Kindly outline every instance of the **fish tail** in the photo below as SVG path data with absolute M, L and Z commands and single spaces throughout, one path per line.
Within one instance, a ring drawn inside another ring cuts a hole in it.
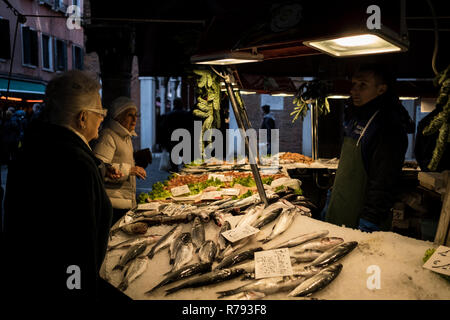
M 149 294 L 153 292 L 155 290 L 161 286 L 159 285 L 156 286 L 149 290 L 144 293 L 145 294 Z
M 183 289 L 182 288 L 181 286 L 176 286 L 178 287 L 174 287 L 170 289 L 166 290 L 165 296 L 166 294 L 166 296 L 171 294 L 179 290 L 179 289 Z

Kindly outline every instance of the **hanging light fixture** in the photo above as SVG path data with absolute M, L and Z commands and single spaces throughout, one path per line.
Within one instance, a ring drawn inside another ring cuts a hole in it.
M 383 25 L 380 29 L 367 29 L 352 33 L 331 37 L 306 41 L 302 42 L 307 46 L 314 48 L 335 57 L 342 57 L 363 55 L 407 51 L 409 44 L 405 41 L 400 39 L 398 35 Z
M 263 61 L 264 57 L 262 54 L 246 52 L 239 52 L 231 51 L 229 52 L 220 52 L 211 54 L 207 54 L 195 55 L 191 57 L 191 63 L 197 64 L 216 65 L 231 65 L 236 64 L 258 62 Z

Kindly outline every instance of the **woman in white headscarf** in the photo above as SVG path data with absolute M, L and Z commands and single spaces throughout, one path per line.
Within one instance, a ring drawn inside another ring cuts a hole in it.
M 135 129 L 138 116 L 136 104 L 130 98 L 126 97 L 120 97 L 114 100 L 109 111 L 110 117 L 106 124 L 99 134 L 99 138 L 93 149 L 96 156 L 104 162 L 111 165 L 122 173 L 121 177 L 117 179 L 112 179 L 106 178 L 105 187 L 113 207 L 113 223 L 120 219 L 126 212 L 136 206 L 136 176 L 142 179 L 146 179 L 146 172 L 144 168 L 135 165 L 133 154 L 132 137 L 136 136 Z

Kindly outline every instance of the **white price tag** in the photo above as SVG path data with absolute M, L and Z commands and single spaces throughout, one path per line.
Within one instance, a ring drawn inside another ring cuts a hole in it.
M 244 225 L 237 228 L 232 229 L 224 232 L 222 234 L 226 239 L 233 243 L 237 241 L 247 237 L 255 234 L 259 232 L 260 230 L 251 226 L 247 225 Z
M 220 174 L 209 174 L 208 176 L 208 180 L 212 179 L 215 180 L 217 179 L 223 182 L 232 181 L 232 177 L 230 176 L 228 177 L 224 175 Z
M 231 188 L 225 188 L 220 190 L 222 194 L 223 195 L 238 196 L 240 194 L 240 190 L 239 189 Z
M 269 277 L 288 276 L 293 274 L 290 257 L 289 250 L 288 248 L 281 249 L 262 251 L 255 252 L 255 279 L 265 278 Z
M 177 196 L 184 195 L 190 193 L 190 190 L 188 186 L 186 185 L 181 185 L 183 186 L 176 187 L 171 189 L 171 191 L 172 195 L 176 197 Z
M 158 210 L 160 205 L 162 205 L 158 202 L 154 202 L 150 203 L 138 204 L 137 210 L 139 211 L 143 211 L 152 210 L 156 211 Z
M 435 272 L 449 276 L 450 276 L 450 247 L 443 246 L 439 246 L 433 254 L 427 261 L 423 266 L 425 268 Z
M 201 200 L 214 200 L 221 199 L 222 197 L 222 193 L 219 191 L 211 191 L 209 192 L 205 192 L 201 194 Z

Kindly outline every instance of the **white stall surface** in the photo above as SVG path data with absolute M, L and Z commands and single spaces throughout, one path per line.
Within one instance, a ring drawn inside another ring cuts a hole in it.
M 431 271 L 423 268 L 423 263 L 422 259 L 426 250 L 437 247 L 433 243 L 406 237 L 390 232 L 376 232 L 371 234 L 348 228 L 334 225 L 304 216 L 297 216 L 288 230 L 273 240 L 261 246 L 266 249 L 302 234 L 328 229 L 330 237 L 341 237 L 346 241 L 358 241 L 358 246 L 338 262 L 343 264 L 343 269 L 336 279 L 324 289 L 313 294 L 310 298 L 340 300 L 431 300 L 450 299 L 450 282 Z M 241 281 L 241 276 L 231 280 L 199 288 L 190 288 L 180 290 L 171 295 L 165 296 L 165 290 L 195 277 L 194 276 L 172 283 L 147 294 L 144 293 L 156 285 L 164 278 L 163 274 L 169 271 L 169 257 L 167 248 L 155 255 L 149 262 L 146 271 L 130 285 L 124 293 L 133 299 L 142 300 L 165 300 L 169 299 L 186 300 L 215 300 L 218 296 L 216 292 L 235 288 L 251 282 L 251 280 Z M 102 277 L 117 287 L 123 276 L 123 272 L 118 270 L 112 270 L 127 249 L 116 249 L 108 252 L 101 271 Z M 261 229 L 254 240 L 245 247 L 241 251 L 262 245 L 255 239 L 261 239 L 269 234 L 275 222 L 272 222 Z M 206 224 L 206 240 L 210 239 L 216 241 L 218 232 L 220 228 L 211 221 Z M 174 226 L 162 225 L 150 227 L 146 233 L 150 234 L 164 234 Z M 368 279 L 374 276 L 373 270 L 379 270 L 380 288 L 371 289 L 368 285 Z M 301 299 L 295 297 L 291 298 L 287 296 L 289 292 L 281 292 L 276 294 L 268 295 L 262 299 L 277 300 Z M 116 243 L 130 237 L 120 232 L 112 238 L 111 243 Z M 238 222 L 241 216 L 229 216 L 228 219 L 233 227 Z M 183 232 L 190 231 L 192 223 L 185 223 L 183 227 Z M 200 262 L 196 255 L 191 263 Z M 149 245 L 144 254 L 148 253 L 153 245 Z M 295 251 L 296 246 L 288 250 Z M 213 268 L 218 263 L 214 261 Z

